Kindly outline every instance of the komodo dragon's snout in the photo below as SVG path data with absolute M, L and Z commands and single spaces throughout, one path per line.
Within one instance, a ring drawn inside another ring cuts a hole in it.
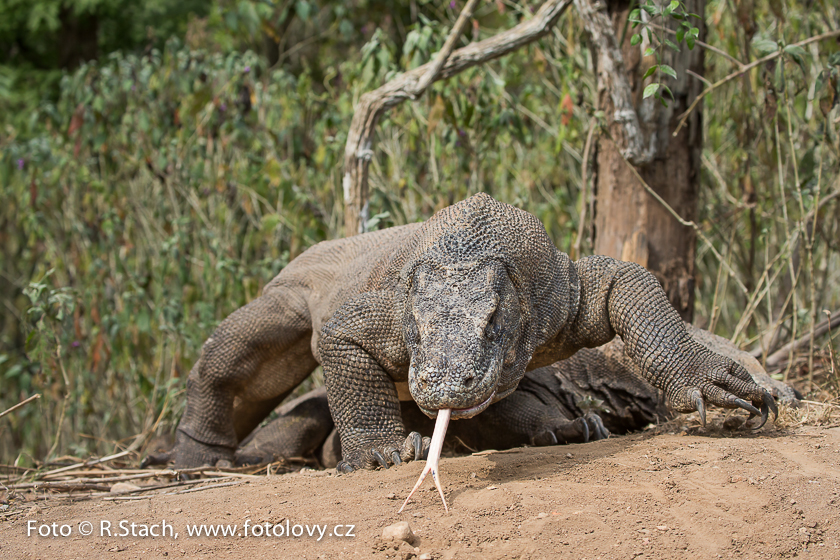
M 436 417 L 439 409 L 452 409 L 452 418 L 469 418 L 485 410 L 490 404 L 507 396 L 516 386 L 523 372 L 516 370 L 516 355 L 522 329 L 522 315 L 517 292 L 503 264 L 494 259 L 471 266 L 446 266 L 425 264 L 417 267 L 412 276 L 403 324 L 405 341 L 411 356 L 408 378 L 409 389 L 412 397 L 423 412 L 431 417 Z

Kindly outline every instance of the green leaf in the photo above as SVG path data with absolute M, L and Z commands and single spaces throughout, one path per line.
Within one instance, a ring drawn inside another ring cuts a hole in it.
M 643 98 L 647 98 L 651 96 L 655 93 L 656 93 L 660 86 L 660 84 L 658 83 L 653 83 L 651 84 L 650 84 L 644 89 Z
M 675 70 L 671 67 L 667 65 L 663 64 L 660 67 L 661 72 L 676 79 L 677 78 L 677 74 Z
M 631 44 L 632 46 L 636 46 L 640 44 L 642 39 L 640 34 L 637 33 L 632 35 L 631 40 Z
M 756 51 L 758 55 L 762 57 L 777 51 L 779 47 L 775 41 L 767 39 L 757 39 L 752 41 L 752 46 Z
M 646 72 L 643 77 L 643 79 L 645 79 L 654 74 L 659 67 L 659 65 L 652 65 Z
M 652 47 L 648 47 L 645 51 L 643 56 L 646 57 L 651 56 L 655 54 L 655 49 Z
M 800 46 L 794 45 L 788 45 L 784 47 L 784 52 L 787 54 L 799 65 L 803 72 L 805 71 L 805 58 L 807 55 L 806 51 Z
M 681 27 L 676 31 L 676 37 L 677 43 L 682 43 L 684 39 L 685 33 L 685 29 Z
M 673 100 L 674 100 L 674 97 L 671 91 L 666 85 L 662 84 L 661 87 L 662 92 L 667 93 L 669 97 Z
M 690 51 L 694 48 L 696 39 L 693 35 L 692 35 L 690 34 L 686 36 L 686 43 Z
M 676 52 L 680 52 L 680 50 L 679 46 L 672 41 L 666 38 L 663 38 L 663 42 L 670 48 Z
M 305 0 L 298 0 L 295 6 L 295 10 L 299 18 L 303 21 L 307 21 L 312 11 L 312 6 Z

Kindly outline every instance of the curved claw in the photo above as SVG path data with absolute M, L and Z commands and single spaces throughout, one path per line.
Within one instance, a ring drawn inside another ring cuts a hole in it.
M 410 435 L 413 439 L 414 449 L 414 460 L 420 460 L 422 457 L 422 453 L 423 443 L 422 436 L 418 432 L 414 432 Z
M 588 423 L 585 418 L 578 419 L 581 421 L 583 434 L 583 443 L 588 443 L 590 440 L 590 432 L 589 428 Z
M 775 402 L 774 398 L 769 393 L 765 392 L 763 395 L 763 404 L 761 410 L 761 423 L 752 430 L 757 430 L 764 426 L 768 419 L 769 413 L 772 410 L 774 414 L 774 418 L 778 418 L 778 409 Z
M 393 451 L 391 455 L 394 465 L 400 465 L 402 462 L 400 455 L 398 451 Z
M 371 450 L 374 458 L 381 467 L 386 469 L 390 467 L 389 466 L 387 460 L 383 454 L 379 451 L 375 449 Z
M 540 443 L 537 445 L 543 446 L 547 446 L 556 445 L 559 443 L 556 435 L 552 430 L 547 430 L 535 439 L 539 439 Z
M 592 414 L 591 418 L 595 426 L 596 440 L 605 439 L 609 438 L 610 434 L 604 425 L 602 419 L 596 414 Z
M 762 413 L 761 411 L 750 403 L 740 398 L 736 398 L 732 400 L 732 403 L 745 410 L 746 410 L 752 414 L 757 415 L 761 415 Z
M 352 465 L 347 462 L 342 460 L 336 466 L 336 470 L 340 473 L 346 474 L 354 471 L 355 470 Z
M 705 405 L 701 391 L 695 389 L 692 394 L 692 403 L 695 408 L 699 414 L 700 418 L 701 424 L 704 428 L 706 425 L 706 414 Z

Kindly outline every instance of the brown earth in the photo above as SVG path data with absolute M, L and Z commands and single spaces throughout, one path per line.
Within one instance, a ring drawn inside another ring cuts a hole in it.
M 169 558 L 443 558 L 709 559 L 720 558 L 840 558 L 840 427 L 766 427 L 757 433 L 723 430 L 721 416 L 712 428 L 668 426 L 588 444 L 510 450 L 442 459 L 441 470 L 451 513 L 446 514 L 430 481 L 401 515 L 396 512 L 422 469 L 422 463 L 412 463 L 388 470 L 339 476 L 329 471 L 312 471 L 242 480 L 241 484 L 191 493 L 121 501 L 88 500 L 69 504 L 56 498 L 14 505 L 0 524 L 0 558 L 107 558 L 124 559 Z M 327 524 L 324 537 L 264 536 L 188 537 L 187 524 L 235 524 L 240 535 L 246 519 L 250 525 L 281 525 Z M 168 522 L 179 537 L 116 537 L 120 520 L 139 525 Z M 413 545 L 382 541 L 383 527 L 407 520 L 417 537 Z M 36 527 L 45 524 L 69 525 L 70 537 L 26 537 L 29 522 Z M 353 526 L 354 537 L 329 536 L 336 525 Z M 80 536 L 78 527 L 84 520 L 94 523 L 94 536 Z M 114 537 L 98 536 L 101 520 L 111 521 Z

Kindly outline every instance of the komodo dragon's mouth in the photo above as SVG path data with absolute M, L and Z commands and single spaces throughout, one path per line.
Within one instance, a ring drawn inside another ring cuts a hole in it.
M 486 400 L 475 406 L 467 408 L 454 408 L 450 409 L 452 419 L 465 419 L 470 418 L 484 411 L 493 401 L 496 396 L 495 389 Z M 425 414 L 431 418 L 436 418 L 441 410 L 429 410 L 418 405 Z

